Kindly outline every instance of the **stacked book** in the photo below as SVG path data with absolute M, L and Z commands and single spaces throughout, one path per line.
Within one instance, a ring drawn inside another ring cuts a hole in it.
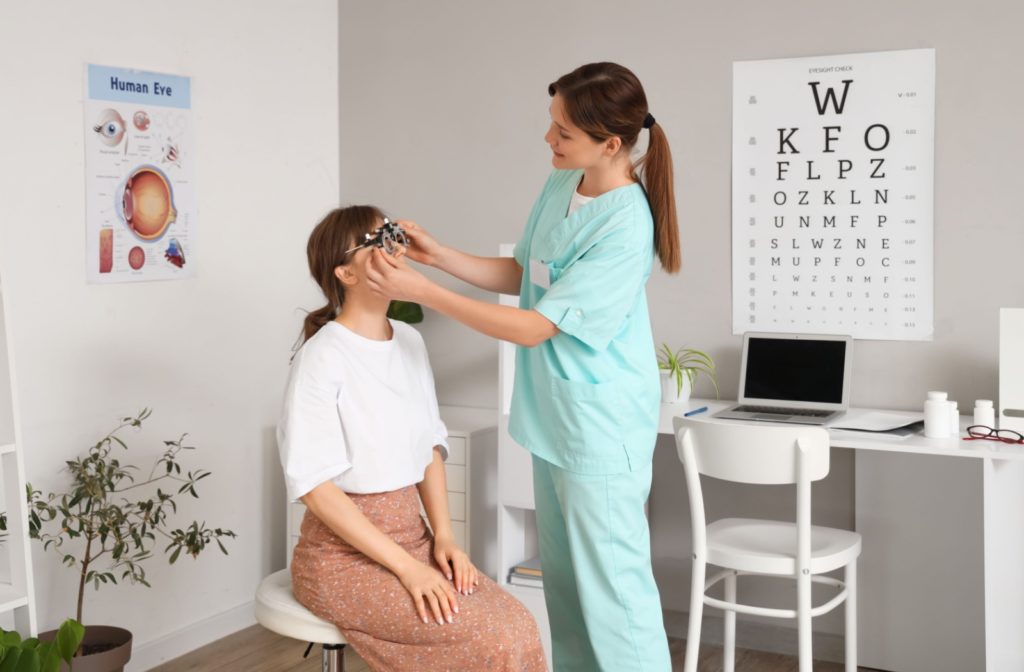
M 543 588 L 542 570 L 539 556 L 535 557 L 515 565 L 511 570 L 508 578 L 509 584 L 530 587 Z

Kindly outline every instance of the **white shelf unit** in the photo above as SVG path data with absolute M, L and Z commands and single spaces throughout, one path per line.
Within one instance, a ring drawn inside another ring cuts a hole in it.
M 495 524 L 492 513 L 494 509 L 493 493 L 485 487 L 473 488 L 473 483 L 486 484 L 487 469 L 493 470 L 496 441 L 495 410 L 453 406 L 440 406 L 440 414 L 449 431 L 449 456 L 445 466 L 450 514 L 455 537 L 460 546 L 468 551 L 474 562 L 485 571 L 487 566 L 481 559 L 494 555 L 492 537 Z M 287 560 L 290 565 L 293 548 L 298 541 L 305 507 L 301 502 L 289 503 L 287 518 Z
M 0 283 L 0 472 L 2 476 L 2 508 L 7 518 L 7 534 L 0 547 L 3 558 L 3 574 L 0 578 L 0 615 L 13 621 L 13 627 L 23 636 L 36 636 L 37 630 L 32 573 L 31 551 L 27 523 L 27 504 L 25 498 L 25 477 L 22 451 L 14 360 L 12 355 L 10 323 L 4 305 L 4 287 Z
M 549 668 L 551 664 L 550 628 L 542 588 L 514 585 L 508 582 L 509 573 L 514 566 L 539 554 L 537 539 L 531 454 L 511 438 L 508 432 L 509 415 L 514 376 L 516 346 L 502 340 L 499 345 L 499 406 L 497 452 L 497 557 L 493 577 L 500 585 L 524 604 L 537 621 Z M 500 294 L 499 303 L 518 307 L 518 297 Z M 512 256 L 513 245 L 505 244 L 500 247 L 500 256 Z

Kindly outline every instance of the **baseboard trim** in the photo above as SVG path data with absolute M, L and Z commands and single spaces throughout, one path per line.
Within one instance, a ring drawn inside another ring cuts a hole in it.
M 237 606 L 135 648 L 125 672 L 143 672 L 255 624 L 253 600 Z M 737 646 L 745 649 L 796 656 L 798 649 L 797 632 L 794 628 L 738 619 L 736 631 Z M 844 659 L 844 642 L 842 636 L 828 633 L 814 632 L 814 660 L 842 663 Z M 722 646 L 723 618 L 718 615 L 705 613 L 703 617 L 701 640 L 702 644 Z M 684 611 L 663 610 L 666 633 L 671 637 L 685 640 L 689 616 Z
M 795 656 L 798 654 L 798 634 L 796 628 L 775 625 L 737 618 L 736 629 L 736 641 L 737 647 L 751 650 Z M 842 663 L 845 659 L 845 645 L 843 636 L 829 633 L 813 632 L 813 656 L 816 661 L 821 661 Z M 724 620 L 719 614 L 705 612 L 702 620 L 701 643 L 717 646 L 722 646 Z M 682 611 L 663 610 L 666 633 L 669 637 L 685 639 L 688 625 L 688 614 Z
M 143 672 L 238 631 L 255 624 L 254 602 L 250 600 L 238 606 L 192 624 L 135 648 L 130 662 L 126 667 L 126 672 Z

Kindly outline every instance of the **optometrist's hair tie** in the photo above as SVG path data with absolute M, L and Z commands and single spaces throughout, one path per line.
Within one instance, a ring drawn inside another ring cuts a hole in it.
M 656 122 L 655 117 L 649 113 L 645 117 L 642 125 L 644 129 L 650 129 Z

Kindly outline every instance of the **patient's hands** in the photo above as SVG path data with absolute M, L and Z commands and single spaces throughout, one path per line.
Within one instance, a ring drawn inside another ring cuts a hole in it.
M 410 244 L 407 251 L 409 258 L 419 263 L 430 266 L 438 266 L 445 248 L 424 229 L 414 222 L 409 220 L 398 220 L 398 223 L 406 233 Z
M 470 561 L 468 556 L 455 542 L 452 538 L 443 536 L 435 536 L 434 555 L 435 561 L 449 580 L 453 581 L 457 592 L 464 595 L 470 595 L 479 584 L 478 570 Z
M 428 566 L 414 559 L 411 560 L 407 568 L 396 574 L 402 584 L 412 597 L 418 615 L 424 624 L 428 623 L 428 614 L 440 625 L 453 622 L 454 614 L 458 613 L 457 598 L 446 578 L 437 569 Z

